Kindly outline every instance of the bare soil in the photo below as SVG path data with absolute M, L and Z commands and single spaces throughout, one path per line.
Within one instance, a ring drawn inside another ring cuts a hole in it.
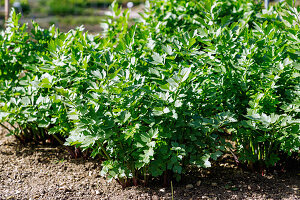
M 172 195 L 171 188 L 164 188 L 159 180 L 153 180 L 149 187 L 131 187 L 124 189 L 115 181 L 109 182 L 99 175 L 101 167 L 99 162 L 91 159 L 71 159 L 68 153 L 64 147 L 54 147 L 42 145 L 20 145 L 13 136 L 5 137 L 5 132 L 0 127 L 0 199 L 83 199 L 151 199 L 155 200 L 162 199 L 172 199 Z M 219 163 L 209 169 L 195 171 L 183 178 L 182 182 L 178 183 L 174 183 L 173 191 L 174 199 L 280 199 L 300 199 L 300 190 L 299 192 L 300 180 L 299 171 L 295 170 L 287 172 L 273 172 L 262 176 L 261 174 L 242 170 L 237 168 L 233 162 Z M 227 161 L 231 157 L 227 154 Z

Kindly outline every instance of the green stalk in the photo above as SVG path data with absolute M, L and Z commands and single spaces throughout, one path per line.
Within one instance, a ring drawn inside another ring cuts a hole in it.
M 102 145 L 99 145 L 102 151 L 105 155 L 108 160 L 112 160 L 111 159 L 106 151 Z
M 259 143 L 257 148 L 258 150 L 258 160 L 261 160 L 261 155 L 262 157 L 261 152 L 260 144 Z
M 250 137 L 250 146 L 252 153 L 252 155 L 255 155 L 255 151 L 252 140 Z
M 39 134 L 40 132 L 39 136 L 43 137 L 40 139 L 44 139 L 45 137 L 45 133 L 43 128 L 39 128 Z
M 268 149 L 266 151 L 266 157 L 269 157 L 271 152 L 272 147 L 275 139 L 274 138 L 275 133 L 275 129 L 272 129 L 273 133 L 271 136 L 271 140 L 270 140 Z M 277 122 L 274 124 L 275 125 Z M 280 128 L 279 131 L 281 130 Z
M 147 181 L 146 178 L 147 180 L 147 175 L 146 174 L 147 170 L 146 167 L 148 166 L 145 166 L 143 170 L 143 174 L 145 183 L 145 185 Z
M 171 188 L 172 200 L 174 200 L 174 194 L 172 180 L 171 182 Z
M 99 154 L 102 155 L 100 156 L 104 158 L 106 156 L 102 153 L 104 152 L 99 151 Z M 98 146 L 99 148 L 99 145 Z
M 63 140 L 60 140 L 54 133 L 53 136 L 61 145 L 63 145 L 65 144 L 61 141 Z
M 36 131 L 35 129 L 34 133 L 33 137 L 34 135 L 34 141 L 37 142 L 38 142 L 38 135 Z
M 101 149 L 104 154 L 108 160 L 112 160 L 111 159 L 108 154 L 107 152 L 101 144 L 97 143 L 97 144 Z M 91 128 L 90 131 L 94 134 L 95 134 Z
M 264 144 L 263 148 L 264 146 L 264 152 L 263 156 L 264 158 L 262 159 L 266 160 L 267 156 L 267 150 L 266 152 L 267 147 L 266 149 L 266 144 Z
M 14 129 L 17 129 L 13 124 L 9 123 Z
M 20 131 L 21 134 L 23 131 L 23 136 L 25 139 L 27 135 L 27 138 L 29 136 L 29 132 L 27 131 L 26 126 L 24 130 L 22 126 L 20 126 L 21 133 Z
M 271 141 L 267 151 L 267 157 L 269 157 L 271 152 L 272 144 L 273 146 L 273 141 Z

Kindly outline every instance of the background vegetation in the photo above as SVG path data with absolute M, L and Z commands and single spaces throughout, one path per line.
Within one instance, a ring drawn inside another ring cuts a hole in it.
M 90 7 L 97 8 L 107 8 L 114 1 L 110 0 L 63 0 L 59 1 L 53 0 L 39 0 L 40 8 L 44 7 L 43 11 L 46 12 L 51 15 L 67 15 L 74 14 L 79 15 L 83 13 L 86 8 L 92 8 Z M 133 0 L 129 2 L 131 2 L 135 4 L 133 5 L 139 5 L 139 4 L 144 2 L 144 0 Z M 120 0 L 116 2 L 118 2 L 122 5 L 123 3 L 123 7 L 126 7 L 126 3 L 129 1 L 121 0 Z

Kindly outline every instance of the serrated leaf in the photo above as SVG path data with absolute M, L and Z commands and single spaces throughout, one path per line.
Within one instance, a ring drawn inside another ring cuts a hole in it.
M 155 64 L 157 65 L 158 64 L 165 64 L 163 63 L 164 61 L 164 60 L 163 56 L 155 52 L 154 52 L 152 56 L 153 61 L 150 63 Z
M 162 48 L 168 55 L 172 55 L 173 53 L 171 46 L 167 45 L 168 46 L 163 45 Z

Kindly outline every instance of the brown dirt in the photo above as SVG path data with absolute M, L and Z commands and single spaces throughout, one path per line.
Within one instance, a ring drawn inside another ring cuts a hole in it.
M 152 185 L 148 187 L 130 187 L 123 190 L 120 185 L 113 181 L 109 183 L 103 177 L 99 176 L 100 168 L 100 164 L 91 159 L 86 160 L 80 159 L 71 159 L 66 150 L 62 147 L 54 147 L 42 145 L 34 145 L 22 146 L 11 136 L 6 138 L 4 132 L 0 127 L 0 199 L 110 199 L 151 199 L 155 200 L 162 199 L 172 199 L 171 189 L 162 187 L 159 181 L 153 181 Z M 224 164 L 219 164 L 207 170 L 201 170 L 185 177 L 181 183 L 174 183 L 174 199 L 300 199 L 299 191 L 300 181 L 299 172 L 295 171 L 291 173 L 284 172 L 270 174 L 263 176 L 259 174 L 255 173 L 246 172 L 236 168 L 233 163 L 228 163 Z

